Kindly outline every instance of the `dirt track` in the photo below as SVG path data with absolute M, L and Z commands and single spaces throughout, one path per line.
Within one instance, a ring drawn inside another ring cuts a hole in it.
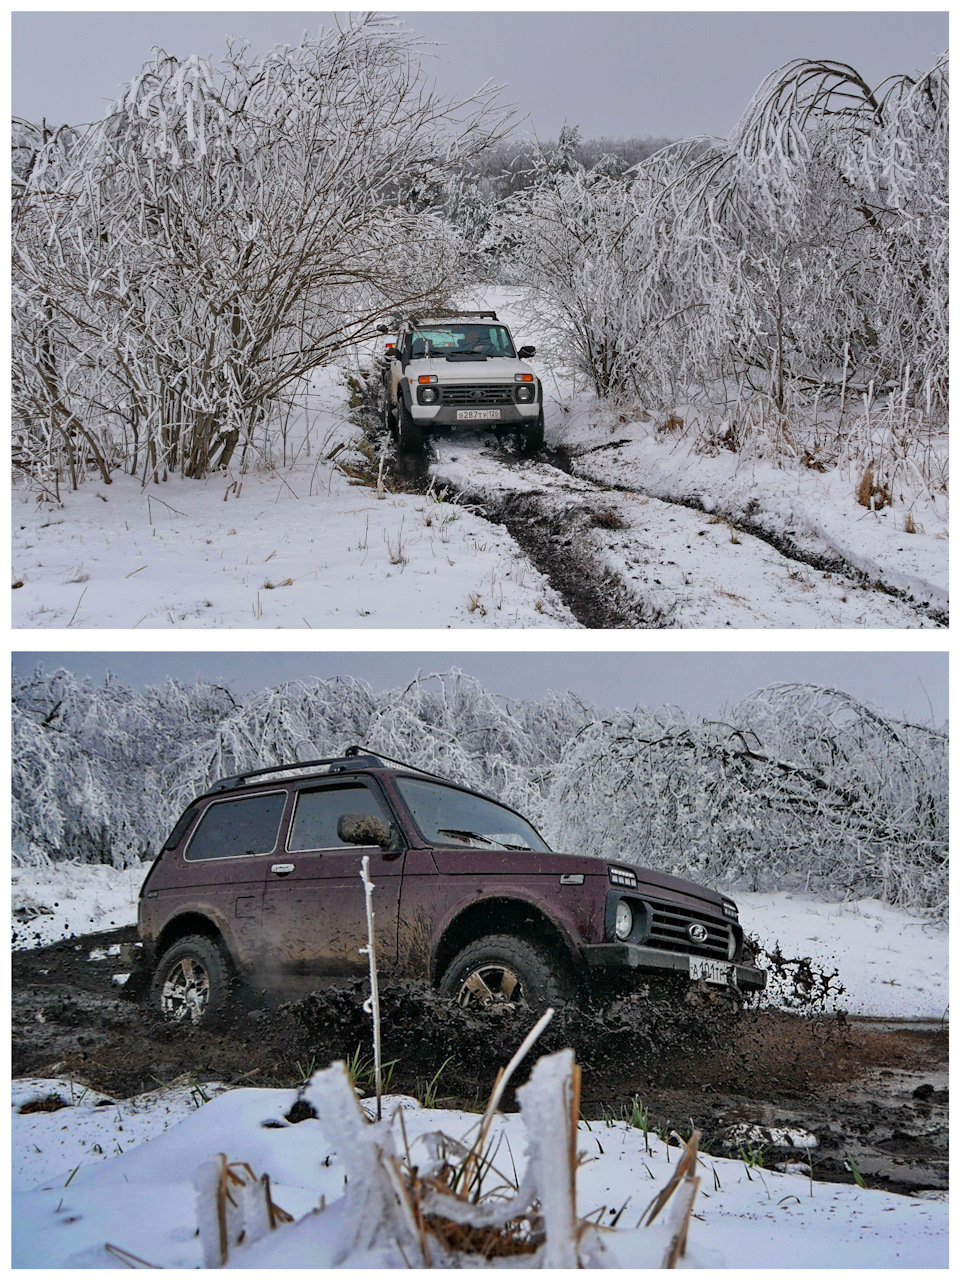
M 773 1130 L 804 1130 L 818 1138 L 811 1160 L 813 1177 L 852 1182 L 851 1160 L 867 1184 L 904 1192 L 941 1189 L 947 1185 L 947 1032 L 878 1030 L 830 1018 L 800 1018 L 768 1010 L 748 1010 L 739 1017 L 720 1007 L 680 1011 L 623 999 L 601 1009 L 559 1011 L 540 1043 L 544 1052 L 572 1045 L 583 1068 L 583 1115 L 588 1121 L 634 1113 L 634 1098 L 647 1107 L 651 1129 L 703 1130 L 703 1147 L 719 1154 L 745 1154 L 769 1167 L 798 1156 L 793 1138 Z M 262 1085 L 296 1085 L 314 1068 L 367 1049 L 370 1021 L 362 1012 L 363 984 L 332 989 L 278 1010 L 238 997 L 236 1015 L 215 1029 L 173 1028 L 123 996 L 110 977 L 126 967 L 116 955 L 90 961 L 91 952 L 134 939 L 129 928 L 13 955 L 13 1075 L 67 1076 L 118 1098 L 185 1076 Z M 437 1093 L 447 1104 L 477 1107 L 534 1018 L 525 1009 L 473 1013 L 450 1004 L 420 983 L 406 981 L 383 988 L 384 1057 L 395 1064 L 390 1089 L 421 1094 L 439 1070 Z M 754 1133 L 733 1128 L 742 1123 L 762 1126 Z

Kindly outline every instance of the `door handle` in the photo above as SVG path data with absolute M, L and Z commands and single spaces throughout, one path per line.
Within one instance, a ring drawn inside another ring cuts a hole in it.
M 277 864 L 273 864 L 270 869 L 272 873 L 282 876 L 289 874 L 295 870 L 295 864 L 287 863 L 279 863 Z

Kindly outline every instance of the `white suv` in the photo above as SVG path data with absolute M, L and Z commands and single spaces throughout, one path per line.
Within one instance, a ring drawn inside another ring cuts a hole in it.
M 495 311 L 477 311 L 398 318 L 396 335 L 387 345 L 383 369 L 385 418 L 388 427 L 397 433 L 401 450 L 409 453 L 423 448 L 427 434 L 437 426 L 453 430 L 478 426 L 515 432 L 525 454 L 542 448 L 544 432 L 542 384 L 526 361 L 536 353 L 533 346 L 516 349 L 508 327 L 498 320 Z M 380 330 L 384 334 L 393 332 L 384 325 Z

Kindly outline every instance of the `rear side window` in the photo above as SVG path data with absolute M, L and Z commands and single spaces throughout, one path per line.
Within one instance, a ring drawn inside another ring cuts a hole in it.
M 346 847 L 337 834 L 338 821 L 343 815 L 356 813 L 378 817 L 389 823 L 390 817 L 369 788 L 363 785 L 350 785 L 338 787 L 327 787 L 314 790 L 301 790 L 298 794 L 287 850 L 293 852 L 324 849 L 342 849 Z
M 213 803 L 206 809 L 184 855 L 191 861 L 236 857 L 268 853 L 275 849 L 286 796 L 285 791 L 252 796 Z

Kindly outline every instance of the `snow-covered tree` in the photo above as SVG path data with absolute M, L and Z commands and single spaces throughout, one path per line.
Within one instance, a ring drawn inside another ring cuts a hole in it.
M 195 56 L 180 60 L 157 50 L 103 120 L 86 131 L 68 152 L 59 137 L 40 144 L 34 165 L 21 169 L 15 225 L 14 395 L 20 466 L 40 472 L 54 459 L 68 467 L 74 486 L 92 460 L 107 481 L 114 465 L 156 481 L 175 469 L 196 478 L 241 456 L 279 396 L 314 368 L 372 332 L 385 313 L 444 298 L 460 281 L 460 245 L 441 216 L 421 207 L 423 193 L 443 184 L 446 174 L 495 140 L 506 122 L 490 84 L 463 102 L 445 99 L 433 88 L 419 64 L 415 37 L 392 18 L 372 15 L 256 57 L 236 42 L 218 65 Z
M 238 699 L 213 684 L 182 687 L 173 681 L 138 693 L 110 679 L 99 689 L 64 672 L 38 672 L 13 687 L 14 857 L 27 862 L 68 857 L 119 864 L 155 853 L 182 808 L 220 776 L 260 767 L 338 755 L 354 741 L 498 797 L 528 815 L 557 849 L 646 864 L 707 883 L 765 889 L 796 887 L 842 896 L 867 896 L 940 915 L 947 910 L 947 739 L 944 731 L 899 721 L 836 690 L 806 685 L 773 685 L 728 710 L 721 721 L 708 721 L 670 708 L 626 710 L 606 719 L 568 693 L 530 702 L 498 698 L 458 671 L 419 677 L 403 688 L 378 693 L 350 677 L 296 682 Z
M 898 76 L 874 91 L 853 68 L 840 63 L 796 61 L 767 77 L 729 140 L 695 138 L 665 146 L 633 168 L 629 182 L 592 181 L 574 169 L 503 205 L 498 228 L 504 243 L 515 247 L 521 278 L 535 285 L 543 325 L 550 327 L 601 396 L 668 402 L 679 397 L 725 404 L 751 394 L 764 397 L 776 412 L 832 396 L 893 394 L 930 414 L 943 414 L 947 393 L 947 62 L 945 57 L 923 76 Z

